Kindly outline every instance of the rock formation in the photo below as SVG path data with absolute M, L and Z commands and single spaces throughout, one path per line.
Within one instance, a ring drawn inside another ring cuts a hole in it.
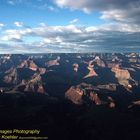
M 102 59 L 98 56 L 96 56 L 94 60 L 97 64 L 97 65 L 101 67 L 105 67 L 105 64 L 103 60 L 100 60 Z
M 79 67 L 80 66 L 76 63 L 74 63 L 73 66 L 74 71 L 77 72 Z
M 97 96 L 99 95 L 93 92 L 90 92 L 90 96 L 89 99 L 93 101 L 96 105 L 101 105 L 102 103 L 99 97 Z
M 7 71 L 5 72 L 4 81 L 6 83 L 17 84 L 18 78 L 17 69 L 12 67 L 13 68 L 11 68 Z
M 74 104 L 78 104 L 79 105 L 83 104 L 83 99 L 82 98 L 84 93 L 83 90 L 79 89 L 80 88 L 71 87 L 65 94 L 65 98 L 71 100 Z
M 54 59 L 56 60 L 51 60 L 46 63 L 47 66 L 49 67 L 57 65 L 59 65 L 58 59 Z
M 89 71 L 89 73 L 85 76 L 83 77 L 86 78 L 93 77 L 94 76 L 98 76 L 94 69 L 94 64 L 91 63 L 94 61 L 90 61 L 87 68 Z
M 128 87 L 128 88 L 132 86 L 130 85 L 129 81 L 131 78 L 129 71 L 124 69 L 118 68 L 115 67 L 115 68 L 110 69 L 113 70 L 111 71 L 115 73 L 115 77 L 119 80 L 118 81 L 119 84 L 125 86 L 123 87 Z

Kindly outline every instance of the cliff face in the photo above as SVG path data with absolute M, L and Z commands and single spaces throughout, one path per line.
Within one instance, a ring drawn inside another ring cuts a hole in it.
M 59 55 L 56 59 L 48 61 L 46 64 L 46 66 L 51 67 L 51 66 L 55 66 L 56 64 L 56 66 L 61 64 L 59 64 L 60 59 Z
M 140 114 L 140 63 L 138 59 L 140 55 L 133 54 L 133 57 L 138 61 L 129 61 L 127 54 L 66 54 L 40 54 L 31 56 L 27 55 L 16 55 L 6 56 L 0 55 L 0 103 L 1 115 L 0 124 L 3 128 L 11 126 L 22 127 L 24 128 L 37 127 L 43 130 L 46 136 L 46 128 L 48 128 L 48 135 L 51 139 L 70 139 L 87 139 L 91 140 L 95 139 L 99 140 L 108 139 L 132 139 L 140 135 L 140 126 L 139 122 Z M 61 56 L 61 60 L 56 57 L 59 55 Z M 54 136 L 54 132 L 56 138 L 50 136 Z M 136 85 L 135 81 L 138 81 Z M 62 137 L 66 134 L 66 137 Z
M 21 68 L 28 68 L 34 71 L 37 71 L 38 66 L 35 64 L 33 60 L 25 60 L 22 62 L 21 63 L 18 67 Z
M 88 104 L 89 102 L 93 103 L 97 105 L 101 105 L 102 103 L 102 102 L 97 93 L 93 91 L 94 89 L 94 87 L 90 85 L 83 83 L 81 84 L 76 86 L 72 86 L 65 94 L 65 98 L 69 99 L 71 101 L 75 104 L 76 104 L 80 105 L 84 103 L 84 104 Z
M 101 89 L 105 89 L 111 91 L 116 91 L 117 85 L 115 84 L 110 83 L 106 85 L 98 85 L 97 88 Z
M 89 100 L 90 99 L 92 101 L 97 105 L 101 105 L 102 103 L 102 102 L 98 96 L 98 94 L 93 93 L 95 92 L 90 92 Z
M 108 68 L 119 68 L 120 67 L 120 63 L 114 63 L 108 62 L 110 63 L 107 63 Z
M 45 69 L 47 68 L 40 68 L 38 69 L 41 75 L 45 74 L 47 70 Z
M 46 63 L 46 64 L 48 67 L 52 66 L 59 65 L 59 62 L 56 60 L 51 60 Z
M 3 79 L 5 83 L 13 84 L 17 84 L 18 80 L 17 68 L 16 70 L 16 68 L 10 68 L 9 70 L 5 72 L 5 74 L 4 79 Z
M 115 75 L 115 76 L 118 80 L 119 84 L 125 86 L 126 87 L 130 87 L 130 85 L 129 81 L 131 78 L 130 74 L 128 70 L 122 69 L 116 67 L 111 69 L 113 73 L 114 71 Z
M 25 60 L 23 62 L 22 61 L 18 67 L 21 68 L 25 68 L 23 67 L 27 68 L 28 66 L 28 62 L 29 61 Z
M 76 63 L 74 63 L 73 66 L 73 70 L 76 72 L 78 72 L 79 65 Z
M 39 93 L 45 94 L 46 93 L 44 88 L 43 85 L 39 85 L 37 91 Z
M 98 56 L 96 56 L 94 60 L 96 62 L 99 67 L 105 67 L 105 64 L 103 60 L 100 60 L 102 59 Z
M 22 55 L 0 56 L 0 78 L 2 79 L 0 82 L 0 87 L 5 91 L 13 90 L 14 89 L 17 91 L 22 91 L 44 93 L 48 92 L 49 95 L 54 96 L 64 96 L 67 92 L 66 97 L 70 99 L 77 104 L 81 104 L 86 101 L 82 99 L 85 97 L 89 100 L 95 100 L 95 96 L 89 93 L 97 94 L 100 99 L 99 93 L 100 95 L 106 91 L 111 92 L 117 92 L 117 89 L 122 88 L 122 90 L 126 90 L 129 92 L 133 92 L 133 88 L 139 88 L 139 84 L 140 80 L 139 81 L 140 69 L 139 56 L 133 57 L 138 60 L 130 63 L 128 56 L 124 54 L 92 54 L 94 55 L 88 54 L 48 54 L 40 56 L 38 55 L 27 56 L 29 55 Z M 74 88 L 70 89 L 73 85 Z M 84 95 L 81 93 L 83 91 Z M 110 105 L 113 106 L 113 103 Z M 85 83 L 84 85 L 81 83 Z M 56 66 L 59 65 L 59 67 Z
M 85 76 L 83 77 L 86 78 L 93 77 L 94 76 L 98 76 L 94 69 L 94 65 L 93 63 L 92 65 L 93 61 L 90 61 L 87 68 L 89 71 L 89 73 Z
M 70 100 L 71 101 L 75 104 L 76 104 L 80 105 L 83 104 L 83 99 L 82 98 L 84 93 L 81 89 L 73 87 L 71 87 L 65 94 L 65 98 Z
M 40 93 L 45 94 L 46 92 L 43 84 L 42 79 L 40 75 L 41 74 L 34 74 L 30 80 L 22 80 L 22 82 L 16 86 L 13 90 L 14 91 L 29 92 L 36 93 Z
M 25 87 L 24 91 L 29 92 L 33 92 L 46 93 L 44 87 L 43 86 L 42 79 L 40 75 L 41 74 L 35 74 L 30 81 L 27 82 Z
M 38 68 L 36 64 L 32 61 L 30 61 L 29 65 L 29 69 L 34 70 L 32 71 L 37 71 L 37 67 Z

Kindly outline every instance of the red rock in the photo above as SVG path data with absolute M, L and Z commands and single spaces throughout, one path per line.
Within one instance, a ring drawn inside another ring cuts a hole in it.
M 120 63 L 115 64 L 117 63 L 108 63 L 107 66 L 108 64 L 108 68 L 119 68 L 120 67 Z
M 77 88 L 77 90 L 75 87 L 71 87 L 65 94 L 65 97 L 70 100 L 75 104 L 81 105 L 82 103 L 83 105 L 83 101 L 82 97 L 84 93 L 83 92 L 83 91 Z
M 28 67 L 28 63 L 27 60 L 25 60 L 19 65 L 19 69 L 20 68 Z
M 92 63 L 90 60 L 88 67 L 86 68 L 90 71 L 89 72 L 86 76 L 83 77 L 86 78 L 93 77 L 94 76 L 98 76 L 93 67 L 94 67 L 94 65 L 90 63 Z
M 46 68 L 39 68 L 39 71 L 41 75 L 45 74 L 46 72 Z
M 114 71 L 115 75 L 115 76 L 118 80 L 119 84 L 127 87 L 127 86 L 131 84 L 129 84 L 129 79 L 131 79 L 131 77 L 129 71 L 124 69 L 116 68 L 117 67 L 111 69 L 113 73 Z
M 17 67 L 22 68 L 28 68 L 34 71 L 37 71 L 38 66 L 32 61 L 34 60 L 25 60 Z
M 94 60 L 97 64 L 97 65 L 101 67 L 105 67 L 105 64 L 103 60 L 101 60 L 99 56 L 96 56 Z
M 112 91 L 116 91 L 116 86 L 118 85 L 114 84 L 110 84 L 112 83 L 105 85 L 98 85 L 97 88 L 102 89 L 104 89 Z
M 16 68 L 12 68 L 10 69 L 4 73 L 8 75 L 4 76 L 4 82 L 9 83 L 13 83 L 13 84 L 17 83 L 17 69 Z
M 37 90 L 38 93 L 40 93 L 44 94 L 45 92 L 44 87 L 41 85 L 40 84 Z
M 115 108 L 116 105 L 112 97 L 109 96 L 108 98 L 109 102 L 109 107 L 111 108 Z
M 98 98 L 98 94 L 91 92 L 90 93 L 90 99 L 94 102 L 95 102 L 96 105 L 101 105 L 101 101 L 99 97 Z
M 30 69 L 34 71 L 37 71 L 37 65 L 32 61 L 30 61 L 29 68 Z
M 48 67 L 52 66 L 59 65 L 59 63 L 57 59 L 55 60 L 51 60 L 46 63 Z
M 77 72 L 79 67 L 80 66 L 76 63 L 74 63 L 73 66 L 74 71 Z

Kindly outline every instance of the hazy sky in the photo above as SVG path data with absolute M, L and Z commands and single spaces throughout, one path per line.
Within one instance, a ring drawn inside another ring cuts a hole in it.
M 34 53 L 41 52 L 39 53 L 56 52 L 110 52 L 140 52 L 140 0 L 0 0 L 0 53 Z

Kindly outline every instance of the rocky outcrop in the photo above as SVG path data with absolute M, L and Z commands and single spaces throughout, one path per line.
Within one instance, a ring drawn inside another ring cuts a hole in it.
M 19 68 L 27 68 L 28 66 L 28 62 L 29 61 L 25 60 L 22 62 L 21 63 L 18 67 Z
M 137 69 L 140 69 L 140 64 L 136 64 L 134 65 L 134 64 L 130 66 Z
M 35 74 L 30 81 L 28 81 L 27 85 L 26 83 L 25 91 L 29 91 L 41 93 L 46 93 L 42 82 L 42 78 L 41 78 L 40 74 Z
M 76 86 L 72 86 L 65 94 L 65 98 L 69 99 L 71 101 L 75 104 L 76 104 L 80 105 L 84 103 L 86 104 L 90 104 L 87 102 L 91 102 L 97 105 L 101 105 L 102 103 L 102 102 L 98 95 L 94 90 L 93 92 L 94 88 L 95 87 L 91 87 L 93 86 L 88 84 L 83 83 L 81 84 L 80 84 Z
M 59 65 L 59 63 L 57 59 L 55 60 L 51 60 L 46 63 L 46 64 L 48 67 L 55 66 Z
M 14 90 L 16 91 L 44 93 L 47 92 L 51 95 L 60 97 L 60 93 L 63 98 L 66 91 L 66 98 L 77 104 L 87 103 L 88 101 L 98 105 L 103 103 L 103 101 L 107 102 L 112 109 L 113 107 L 115 102 L 107 98 L 107 96 L 118 96 L 111 93 L 115 93 L 118 94 L 118 90 L 122 90 L 125 93 L 136 93 L 139 89 L 139 84 L 140 64 L 138 60 L 140 59 L 140 55 L 138 54 L 131 55 L 130 57 L 126 54 L 93 54 L 59 54 L 61 57 L 61 61 L 57 54 L 52 54 L 24 55 L 0 55 L 0 88 L 2 88 L 4 92 Z M 135 59 L 138 61 L 129 61 L 129 59 Z M 81 83 L 85 81 L 87 83 Z M 121 91 L 120 94 L 124 94 Z M 74 85 L 71 89 L 70 87 Z M 59 67 L 56 66 L 59 65 Z
M 28 68 L 34 71 L 37 71 L 38 67 L 34 62 L 33 60 L 25 60 L 22 62 L 21 63 L 18 67 L 19 68 Z
M 32 71 L 37 71 L 37 67 L 38 68 L 36 64 L 32 61 L 29 61 L 29 69 L 34 70 Z
M 0 88 L 0 93 L 3 93 L 4 91 L 4 89 L 2 88 Z
M 116 91 L 116 89 L 117 85 L 115 84 L 110 83 L 106 85 L 98 85 L 97 88 L 102 89 L 108 90 L 111 91 Z
M 45 63 L 45 65 L 48 67 L 61 65 L 59 64 L 60 58 L 60 56 L 57 56 L 57 58 L 53 60 L 51 60 Z
M 39 75 L 41 74 L 35 74 L 32 78 L 31 80 L 22 80 L 22 82 L 13 89 L 13 91 L 17 91 L 28 92 L 40 93 L 45 94 L 46 92 L 43 85 L 41 76 Z
M 39 72 L 41 75 L 45 74 L 47 70 L 45 69 L 47 68 L 38 68 Z
M 140 105 L 140 100 L 136 101 L 134 101 L 133 104 L 136 105 Z
M 84 79 L 87 78 L 95 76 L 99 76 L 98 75 L 95 71 L 94 68 L 94 64 L 91 63 L 94 61 L 90 61 L 87 68 L 89 71 L 89 72 L 85 77 L 84 75 Z
M 43 85 L 39 85 L 37 91 L 38 93 L 42 93 L 42 94 L 46 93 L 44 88 Z
M 10 68 L 9 70 L 5 72 L 5 74 L 4 79 L 3 79 L 5 83 L 13 84 L 17 84 L 18 80 L 17 68 L 16 70 L 16 68 Z
M 137 59 L 135 58 L 130 58 L 129 61 L 131 63 L 136 63 L 137 61 Z
M 99 97 L 97 96 L 99 95 L 93 92 L 90 92 L 89 100 L 90 99 L 92 101 L 97 105 L 101 105 L 102 103 Z
M 76 72 L 78 72 L 79 65 L 76 63 L 74 63 L 73 66 L 73 70 Z
M 109 63 L 111 62 L 107 63 L 108 68 L 120 68 L 120 65 L 122 64 L 118 63 Z
M 112 97 L 109 96 L 108 98 L 109 104 L 109 108 L 115 108 L 116 106 L 115 102 Z
M 99 67 L 105 67 L 105 64 L 103 60 L 100 60 L 102 59 L 98 56 L 96 56 L 94 60 L 96 62 Z
M 84 91 L 78 88 L 72 87 L 65 93 L 65 98 L 70 100 L 71 101 L 75 104 L 81 105 L 82 103 L 83 105 L 83 101 L 82 96 L 83 98 Z
M 115 73 L 115 77 L 119 80 L 118 81 L 119 84 L 124 86 L 125 87 L 131 88 L 131 86 L 129 82 L 129 81 L 131 78 L 129 71 L 127 70 L 115 67 L 115 68 L 110 69 L 113 70 L 111 71 Z

